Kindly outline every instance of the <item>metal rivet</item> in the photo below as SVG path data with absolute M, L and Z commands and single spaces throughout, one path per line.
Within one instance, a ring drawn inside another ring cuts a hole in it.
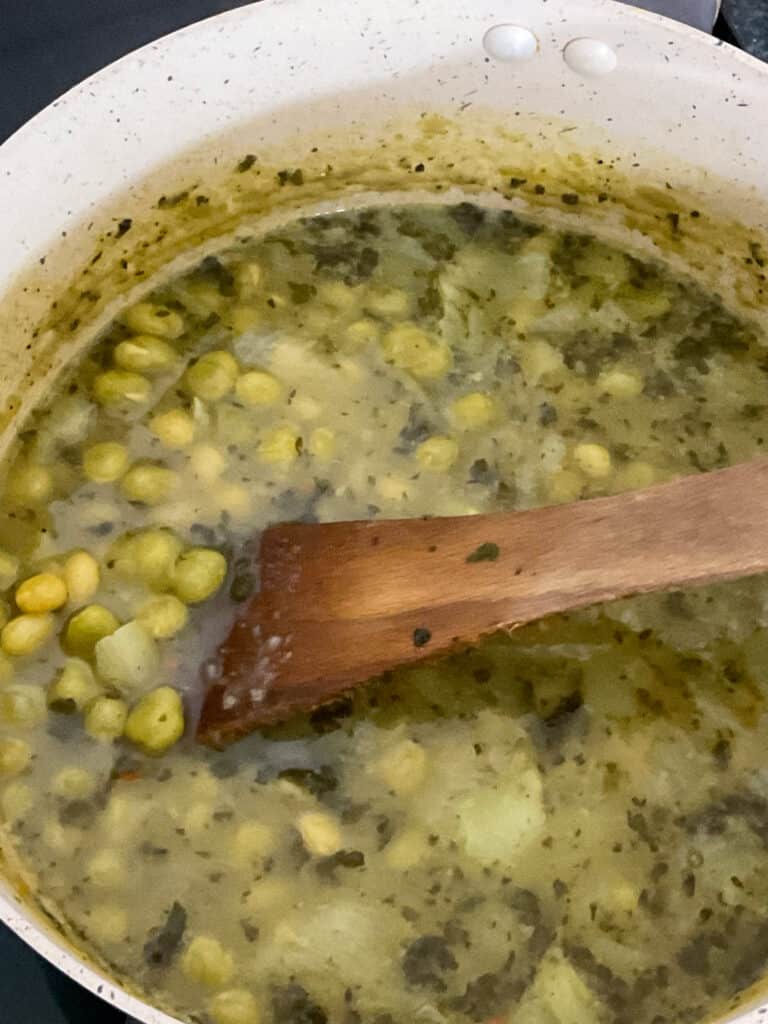
M 608 44 L 596 39 L 583 37 L 572 40 L 564 47 L 563 54 L 565 62 L 572 71 L 585 76 L 594 77 L 602 76 L 610 73 L 617 67 L 618 59 L 615 52 Z
M 538 41 L 535 35 L 531 30 L 521 26 L 512 24 L 501 24 L 493 27 L 486 32 L 483 39 L 483 47 L 491 57 L 497 60 L 510 63 L 520 63 L 528 61 L 535 56 L 538 50 Z

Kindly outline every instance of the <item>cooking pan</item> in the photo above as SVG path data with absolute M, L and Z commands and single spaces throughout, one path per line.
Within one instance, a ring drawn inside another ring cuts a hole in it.
M 387 194 L 440 200 L 466 196 L 590 230 L 636 251 L 655 253 L 719 293 L 739 312 L 758 321 L 763 318 L 763 253 L 768 227 L 763 147 L 768 136 L 768 70 L 756 61 L 687 26 L 603 0 L 390 0 L 267 0 L 206 21 L 150 45 L 102 71 L 42 112 L 0 148 L 4 214 L 0 243 L 0 453 L 11 448 L 26 412 L 46 391 L 60 369 L 111 315 L 114 305 L 147 289 L 149 280 L 186 254 L 309 209 L 333 209 Z M 76 939 L 5 840 L 0 893 L 0 918 L 33 948 L 83 985 L 146 1024 L 170 1024 L 173 1019 L 146 1003 L 129 983 L 78 951 Z M 740 999 L 723 1019 L 762 1020 L 760 985 Z

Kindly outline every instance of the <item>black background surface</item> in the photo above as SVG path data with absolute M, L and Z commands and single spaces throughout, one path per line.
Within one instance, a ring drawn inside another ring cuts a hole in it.
M 0 0 L 0 141 L 40 109 L 76 83 L 122 55 L 183 26 L 243 4 L 244 0 L 83 0 Z M 122 1024 L 125 1018 L 48 966 L 0 924 L 0 1024 Z M 725 0 L 725 16 L 716 27 L 717 34 L 767 60 L 768 56 L 768 0 Z

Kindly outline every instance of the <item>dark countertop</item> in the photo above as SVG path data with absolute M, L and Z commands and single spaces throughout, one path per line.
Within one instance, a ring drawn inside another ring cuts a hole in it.
M 739 46 L 763 60 L 768 60 L 768 0 L 724 0 L 724 13 L 735 40 Z
M 35 0 L 31 3 L 21 3 L 17 0 L 0 0 L 0 141 L 50 101 L 76 83 L 122 55 L 159 37 L 193 22 L 242 5 L 249 0 L 77 0 Z M 718 28 L 720 34 L 758 56 L 768 59 L 768 0 L 724 0 L 724 12 L 733 33 L 732 38 L 722 18 Z M 631 0 L 642 6 L 642 0 Z
M 32 4 L 11 0 L 0 0 L 0 141 L 58 95 L 108 63 L 150 41 L 200 19 L 243 5 L 247 0 L 64 0 L 33 0 Z M 0 1024 L 122 1024 L 124 1018 L 48 966 L 0 924 Z M 716 29 L 718 35 L 768 60 L 768 0 L 724 0 L 724 15 Z

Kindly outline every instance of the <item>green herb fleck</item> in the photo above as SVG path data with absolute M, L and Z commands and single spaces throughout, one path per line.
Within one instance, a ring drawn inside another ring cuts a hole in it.
M 289 281 L 288 284 L 291 294 L 292 301 L 296 304 L 305 304 L 316 295 L 317 289 L 313 284 L 305 282 L 297 282 Z
M 243 173 L 249 170 L 256 162 L 256 156 L 253 154 L 248 154 L 239 162 L 236 169 L 238 173 Z
M 289 184 L 297 186 L 302 186 L 304 183 L 304 177 L 301 169 L 297 169 L 292 171 L 288 170 L 282 170 L 277 173 L 277 177 L 278 183 L 282 186 Z
M 466 558 L 466 563 L 472 563 L 488 561 L 492 562 L 498 559 L 500 552 L 499 546 L 493 542 L 484 542 Z
M 175 207 L 185 201 L 189 196 L 189 190 L 184 190 L 170 196 L 161 196 L 157 203 L 158 208 L 162 209 Z

